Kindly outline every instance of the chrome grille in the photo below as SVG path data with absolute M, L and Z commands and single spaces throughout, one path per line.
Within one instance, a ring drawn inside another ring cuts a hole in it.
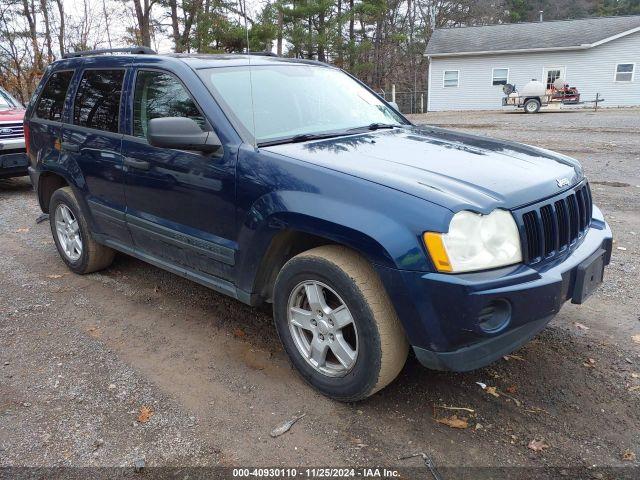
M 538 262 L 565 250 L 583 238 L 591 222 L 592 214 L 592 199 L 589 186 L 586 182 L 574 189 L 564 193 L 560 199 L 556 197 L 532 206 L 524 208 L 515 212 L 521 234 L 524 261 L 529 264 Z
M 0 139 L 6 139 L 21 138 L 24 136 L 23 123 L 0 123 Z

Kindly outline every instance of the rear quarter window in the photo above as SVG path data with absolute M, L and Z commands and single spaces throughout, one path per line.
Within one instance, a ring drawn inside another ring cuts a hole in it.
M 74 71 L 60 71 L 52 74 L 49 78 L 41 94 L 36 107 L 35 112 L 36 117 L 46 120 L 57 121 L 61 121 L 67 90 L 73 76 Z
M 81 126 L 111 132 L 118 132 L 120 104 L 122 88 L 125 70 L 88 70 L 84 72 L 74 100 L 73 124 Z

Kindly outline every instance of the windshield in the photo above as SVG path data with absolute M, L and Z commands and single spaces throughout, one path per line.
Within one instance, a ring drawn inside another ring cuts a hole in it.
M 0 109 L 6 109 L 18 107 L 20 103 L 12 97 L 5 91 L 1 89 L 0 90 Z
M 273 66 L 251 66 L 251 86 L 249 80 L 249 67 L 235 67 L 213 68 L 201 71 L 204 80 L 236 124 L 252 137 L 255 123 L 255 139 L 258 144 L 280 139 L 331 132 L 354 133 L 346 131 L 355 128 L 366 128 L 371 124 L 402 125 L 406 123 L 401 117 L 365 88 L 344 73 L 336 69 L 311 65 L 284 65 Z

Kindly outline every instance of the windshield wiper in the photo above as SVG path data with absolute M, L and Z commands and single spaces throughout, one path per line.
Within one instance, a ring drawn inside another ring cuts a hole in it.
M 333 138 L 346 135 L 347 133 L 343 131 L 339 132 L 333 132 L 306 134 L 300 134 L 290 137 L 283 138 L 259 142 L 258 146 L 264 147 L 265 146 L 269 146 L 292 143 L 299 143 L 314 140 L 320 139 Z
M 400 128 L 402 126 L 397 124 L 375 123 L 371 123 L 370 125 L 364 126 L 359 127 L 351 128 L 347 131 L 351 132 L 367 130 L 390 129 L 396 128 Z

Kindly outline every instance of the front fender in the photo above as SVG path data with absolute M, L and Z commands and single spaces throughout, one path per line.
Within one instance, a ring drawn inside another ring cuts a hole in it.
M 428 271 L 432 268 L 420 242 L 420 232 L 413 231 L 404 221 L 404 215 L 411 208 L 412 202 L 404 202 L 402 215 L 394 210 L 392 201 L 384 208 L 372 199 L 368 205 L 354 204 L 344 199 L 328 197 L 317 192 L 297 191 L 275 191 L 260 197 L 249 210 L 241 226 L 239 235 L 238 282 L 240 289 L 247 291 L 252 291 L 257 270 L 273 239 L 277 234 L 285 230 L 307 233 L 351 248 L 361 254 L 373 264 L 395 269 Z M 413 213 L 425 215 L 423 211 Z M 444 210 L 441 215 L 447 216 Z

